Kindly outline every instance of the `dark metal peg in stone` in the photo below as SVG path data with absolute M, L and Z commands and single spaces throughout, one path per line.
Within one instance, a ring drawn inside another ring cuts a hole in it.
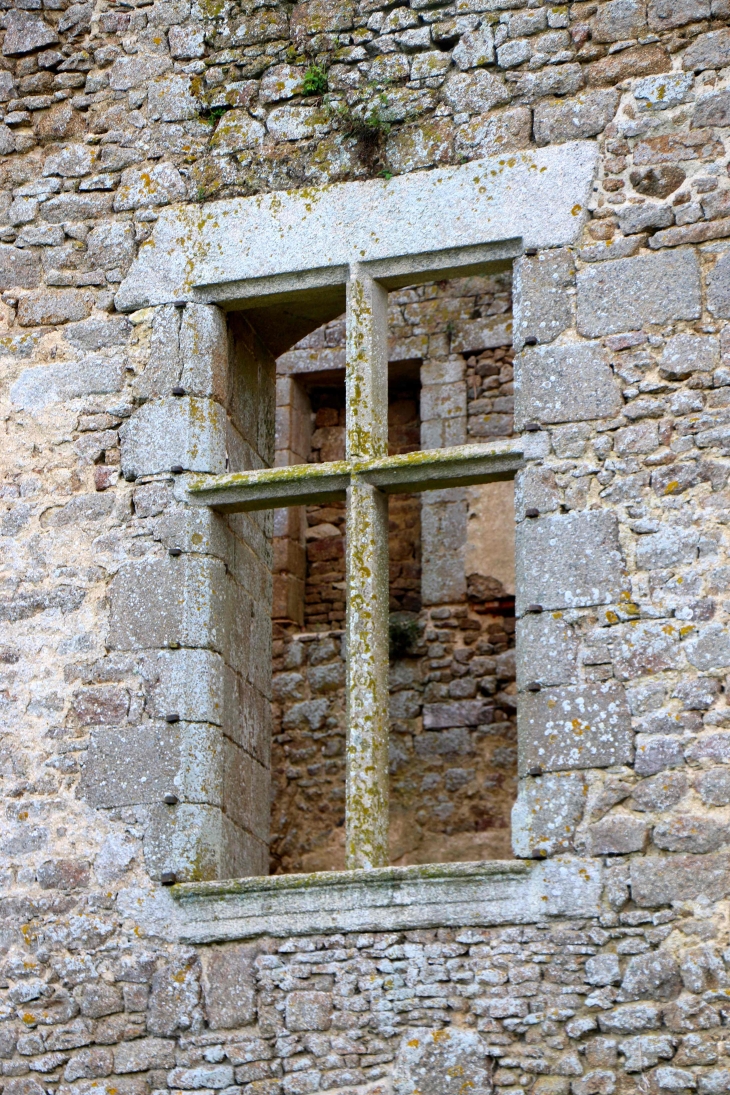
M 177 881 L 177 877 L 175 872 L 171 871 L 163 871 L 161 875 L 161 884 L 164 886 L 169 886 L 174 885 Z
M 538 432 L 542 429 L 539 423 L 534 421 L 530 421 L 525 424 L 524 429 L 527 432 Z
M 174 805 L 178 804 L 179 800 L 178 796 L 172 792 L 165 794 L 163 800 L 165 804 L 170 805 Z
M 176 386 L 171 389 L 173 396 L 185 396 L 186 392 L 185 388 L 181 386 Z
M 176 464 L 171 466 L 170 470 L 172 474 L 179 474 L 184 471 L 183 466 L 178 464 Z
M 180 717 L 178 713 L 169 713 L 165 715 L 165 721 L 168 723 L 176 723 L 180 721 Z
M 533 681 L 527 684 L 526 689 L 529 692 L 537 692 L 541 691 L 541 686 L 539 682 Z
M 525 608 L 526 613 L 533 614 L 537 614 L 542 613 L 543 609 L 542 605 L 538 604 L 530 604 Z
M 532 777 L 540 777 L 543 773 L 543 768 L 539 765 L 534 765 L 528 770 L 528 774 Z
M 171 547 L 168 552 L 170 556 L 174 557 L 178 557 L 182 554 L 182 550 L 178 547 Z
M 534 336 L 529 336 L 524 339 L 524 345 L 529 346 L 533 346 L 537 344 L 537 338 Z
M 538 508 L 531 507 L 525 510 L 525 516 L 528 518 L 535 518 L 539 517 L 540 512 Z

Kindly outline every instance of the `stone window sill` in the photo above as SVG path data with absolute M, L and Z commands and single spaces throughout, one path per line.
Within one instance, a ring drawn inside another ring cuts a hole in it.
M 421 928 L 482 926 L 531 923 L 553 916 L 596 916 L 599 912 L 601 866 L 595 861 L 567 857 L 541 861 L 499 861 L 426 865 L 178 884 L 170 889 L 175 905 L 176 933 L 181 942 L 200 944 L 269 935 L 282 937 L 352 931 L 398 931 Z

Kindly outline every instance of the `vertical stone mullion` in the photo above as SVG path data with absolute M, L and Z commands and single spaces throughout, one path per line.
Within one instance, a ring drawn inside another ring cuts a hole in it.
M 347 567 L 347 865 L 349 869 L 380 867 L 388 862 L 388 499 L 376 489 L 354 477 L 348 492 L 346 563 Z M 387 291 L 359 266 L 352 267 L 347 288 L 346 449 L 348 459 L 384 456 L 388 450 Z
M 384 867 L 388 862 L 388 512 L 387 496 L 354 476 L 348 493 L 347 540 L 347 624 L 348 646 L 347 683 L 347 812 L 346 860 L 348 869 Z

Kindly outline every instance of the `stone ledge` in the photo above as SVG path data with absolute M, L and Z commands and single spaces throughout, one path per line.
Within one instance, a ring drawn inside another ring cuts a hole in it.
M 593 917 L 599 914 L 602 872 L 600 862 L 566 857 L 539 862 L 501 861 L 410 866 L 301 875 L 277 876 L 176 885 L 170 892 L 175 903 L 175 930 L 181 942 L 199 944 L 268 935 L 281 937 L 351 931 L 398 931 L 421 928 L 486 926 L 533 923 L 552 916 Z

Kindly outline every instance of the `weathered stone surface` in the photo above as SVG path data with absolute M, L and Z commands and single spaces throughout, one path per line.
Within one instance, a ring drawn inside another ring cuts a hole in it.
M 657 532 L 642 537 L 636 549 L 636 563 L 640 569 L 653 569 L 671 567 L 694 562 L 697 557 L 699 535 L 697 530 L 668 525 Z
M 725 806 L 730 805 L 730 768 L 713 768 L 704 772 L 698 777 L 696 786 L 702 800 L 707 806 Z
M 541 253 L 534 258 L 523 257 L 516 263 L 513 290 L 514 295 L 515 347 L 520 350 L 527 338 L 534 338 L 540 343 L 552 342 L 572 321 L 572 300 L 565 291 L 575 283 L 575 267 L 572 254 L 566 249 L 557 249 Z
M 513 150 L 527 147 L 530 142 L 532 120 L 529 109 L 525 107 L 514 107 L 499 111 L 477 114 L 464 125 L 458 128 L 455 143 L 457 153 L 464 153 L 469 150 L 480 156 L 491 156 Z
M 37 255 L 32 250 L 23 250 L 0 243 L 0 289 L 16 288 L 30 289 L 34 288 L 40 283 L 40 266 Z
M 517 365 L 515 384 L 515 412 L 517 428 L 531 420 L 553 423 L 595 419 L 619 413 L 623 406 L 620 390 L 610 367 L 608 355 L 598 342 L 523 350 Z
M 624 1001 L 635 1001 L 644 999 L 663 1000 L 672 999 L 678 995 L 681 988 L 679 967 L 675 958 L 668 951 L 660 951 L 655 954 L 637 955 L 631 958 L 622 981 L 619 1000 Z
M 552 516 L 520 523 L 516 533 L 517 571 L 517 613 L 523 615 L 527 605 L 538 604 L 547 610 L 560 610 L 566 608 L 610 603 L 619 599 L 626 582 L 623 561 L 618 539 L 618 528 L 615 516 L 608 512 L 592 511 Z
M 11 9 L 7 15 L 6 28 L 2 51 L 4 56 L 14 56 L 26 54 L 58 42 L 58 34 L 39 16 L 27 10 Z
M 73 289 L 66 289 L 51 291 L 41 289 L 21 294 L 18 305 L 18 322 L 20 326 L 58 325 L 66 322 L 83 320 L 90 315 L 93 305 L 93 298 L 90 292 Z
M 234 152 L 257 147 L 261 145 L 266 134 L 266 128 L 243 109 L 234 109 L 226 113 L 217 126 L 212 142 L 212 147 L 221 153 Z
M 288 1031 L 322 1031 L 329 1030 L 332 1023 L 332 999 L 327 993 L 315 991 L 295 991 L 288 994 L 286 1000 L 285 1021 Z
M 453 59 L 458 68 L 463 71 L 488 64 L 494 61 L 494 39 L 491 27 L 487 24 L 483 24 L 473 31 L 468 31 L 462 35 L 452 54 Z
M 709 310 L 713 315 L 724 318 L 730 318 L 730 254 L 726 253 L 720 257 L 707 278 L 707 301 Z
M 151 992 L 147 1016 L 147 1025 L 150 1033 L 168 1038 L 180 1029 L 184 1029 L 189 1025 L 191 1013 L 198 1003 L 200 993 L 197 964 L 194 959 L 178 959 L 165 965 L 154 974 L 151 983 Z
M 190 395 L 213 398 L 223 405 L 228 392 L 228 334 L 224 315 L 218 308 L 204 305 L 188 304 L 183 312 L 179 336 L 180 355 L 182 363 L 181 384 Z
M 40 410 L 50 404 L 95 394 L 111 393 L 121 390 L 124 380 L 125 360 L 119 357 L 103 358 L 95 356 L 86 356 L 79 362 L 62 362 L 25 369 L 11 389 L 10 396 L 14 404 L 28 410 Z
M 679 852 L 713 852 L 728 840 L 728 826 L 721 821 L 701 815 L 681 814 L 664 820 L 655 826 L 653 833 L 653 841 L 656 846 L 668 851 Z
M 651 204 L 629 206 L 619 211 L 619 225 L 625 236 L 645 231 L 652 228 L 666 228 L 674 223 L 674 213 L 671 206 Z
M 699 268 L 695 254 L 689 248 L 670 253 L 643 256 L 592 265 L 580 271 L 577 278 L 578 298 L 578 330 L 588 338 L 641 328 L 645 324 L 659 324 L 680 319 L 696 319 L 700 314 L 701 305 Z
M 227 1029 L 245 1026 L 255 1020 L 255 965 L 256 949 L 246 944 L 239 944 L 223 949 L 213 948 L 205 952 L 202 963 L 202 980 L 203 996 L 209 1027 L 213 1029 Z M 318 1027 L 301 1029 L 323 1029 Z
M 184 470 L 210 472 L 221 474 L 225 469 L 225 412 L 220 404 L 210 399 L 184 397 L 163 399 L 145 404 L 126 421 L 120 430 L 123 475 L 136 478 L 140 475 L 168 472 L 173 465 L 180 465 Z
M 151 119 L 160 119 L 165 122 L 172 122 L 195 118 L 201 108 L 201 104 L 193 93 L 190 76 L 174 74 L 162 76 L 150 83 L 148 93 L 148 108 Z
M 112 89 L 118 91 L 127 91 L 132 88 L 145 86 L 152 80 L 171 70 L 172 64 L 170 58 L 161 53 L 144 52 L 121 58 L 115 61 L 110 71 L 109 84 Z
M 538 145 L 544 145 L 594 136 L 603 131 L 614 116 L 619 102 L 618 93 L 612 88 L 587 91 L 571 99 L 546 100 L 537 104 L 534 116 L 534 127 L 535 139 Z
M 679 669 L 684 663 L 684 650 L 680 643 L 680 631 L 675 625 L 649 621 L 637 621 L 615 627 L 611 635 L 611 648 L 615 674 L 619 680 L 627 680 L 668 669 Z
M 581 773 L 555 773 L 536 778 L 528 778 L 520 781 L 518 796 L 512 811 L 513 850 L 517 856 L 530 857 L 536 852 L 548 855 L 571 849 L 575 830 L 582 816 L 586 799 L 587 789 Z
M 573 628 L 565 621 L 560 613 L 543 613 L 539 615 L 526 615 L 517 622 L 517 657 L 516 664 L 518 689 L 523 690 L 530 682 L 538 682 L 542 687 L 569 684 L 576 680 L 577 670 L 578 638 Z
M 570 685 L 522 695 L 518 709 L 520 771 L 524 774 L 537 765 L 548 771 L 603 767 L 629 762 L 633 756 L 631 722 L 623 688 L 614 681 L 591 685 Z
M 711 900 L 723 899 L 730 891 L 730 860 L 727 853 L 712 853 L 707 855 L 692 855 L 678 854 L 667 856 L 650 856 L 631 860 L 631 888 L 632 896 L 637 905 L 647 907 L 667 904 L 673 901 L 687 901 L 703 895 Z
M 86 242 L 88 255 L 95 268 L 106 270 L 117 270 L 122 277 L 126 273 L 133 258 L 135 249 L 134 230 L 131 224 L 116 222 L 96 227 L 90 232 Z
M 122 211 L 163 205 L 184 199 L 186 195 L 186 188 L 179 171 L 172 164 L 162 163 L 149 168 L 130 168 L 123 172 L 119 187 L 114 198 L 114 211 Z
M 634 809 L 652 812 L 659 812 L 671 809 L 683 798 L 688 789 L 688 782 L 686 774 L 682 771 L 668 771 L 658 775 L 644 780 L 634 787 L 632 794 L 632 804 Z
M 174 1043 L 165 1039 L 149 1037 L 127 1042 L 123 1042 L 114 1049 L 114 1071 L 120 1074 L 144 1071 L 155 1068 L 173 1068 L 175 1063 Z
M 730 633 L 718 623 L 713 623 L 698 629 L 697 633 L 689 638 L 684 644 L 687 660 L 699 670 L 703 671 L 730 666 Z
M 389 181 L 376 180 L 324 187 L 314 193 L 311 188 L 210 204 L 202 222 L 195 207 L 162 211 L 150 241 L 144 246 L 116 298 L 118 309 L 127 310 L 187 297 L 192 284 L 201 285 L 337 265 L 356 260 L 386 258 L 442 249 L 445 237 L 453 247 L 485 243 L 485 223 L 489 223 L 488 240 L 502 241 L 520 235 L 527 246 L 552 247 L 570 244 L 580 230 L 595 166 L 595 149 L 587 142 L 575 142 L 522 155 L 509 171 L 487 159 L 461 167 L 438 168 L 426 175 L 406 174 Z M 438 225 L 428 216 L 404 219 L 400 212 L 407 206 L 426 211 L 437 195 L 443 214 Z M 151 189 L 141 181 L 133 187 L 146 205 Z M 304 225 L 295 236 L 280 228 L 291 221 Z M 123 181 L 115 201 L 127 201 L 128 188 Z M 519 202 L 501 199 L 506 194 L 520 194 Z M 558 207 L 554 200 L 556 185 L 562 198 Z M 189 242 L 183 249 L 179 243 L 181 237 Z M 482 111 L 493 104 L 475 107 Z
M 697 36 L 682 54 L 682 67 L 687 71 L 701 71 L 726 66 L 730 61 L 730 32 L 726 28 Z
M 491 1095 L 493 1085 L 485 1054 L 484 1044 L 476 1032 L 457 1028 L 437 1029 L 418 1027 L 403 1034 L 395 1061 L 393 1079 L 393 1088 L 396 1095 L 439 1095 L 449 1088 L 453 1078 L 474 1095 Z
M 586 842 L 587 851 L 592 855 L 622 855 L 643 851 L 647 840 L 648 828 L 646 820 L 627 814 L 613 813 L 588 827 Z
M 676 380 L 683 380 L 695 372 L 707 372 L 712 371 L 719 366 L 719 343 L 716 337 L 698 336 L 687 333 L 677 335 L 667 340 L 660 359 L 660 374 L 667 379 Z

